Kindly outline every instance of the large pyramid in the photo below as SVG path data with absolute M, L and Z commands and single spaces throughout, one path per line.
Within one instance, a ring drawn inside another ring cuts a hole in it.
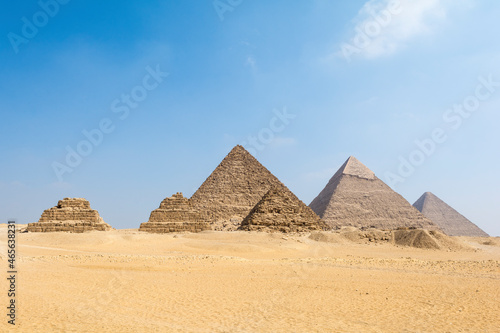
M 240 229 L 252 231 L 269 231 L 292 232 L 299 232 L 321 230 L 327 229 L 326 225 L 312 210 L 293 194 L 290 190 L 285 187 L 272 187 L 264 196 L 251 211 L 247 217 L 242 222 Z
M 421 212 L 425 216 L 435 223 L 439 227 L 449 236 L 460 236 L 483 237 L 489 237 L 489 235 L 454 209 L 430 192 L 426 192 L 412 205 Z
M 326 186 L 316 198 L 311 202 L 310 207 L 331 227 L 335 228 L 343 226 L 366 227 L 373 227 L 388 230 L 403 227 L 414 227 L 428 229 L 438 229 L 436 225 L 426 218 L 400 195 L 394 191 L 382 181 L 369 169 L 355 158 L 351 156 L 334 175 Z
M 271 188 L 275 186 L 284 186 L 280 181 L 241 146 L 237 145 L 231 151 L 194 194 L 191 198 L 193 204 L 200 212 L 203 218 L 212 224 L 215 230 L 232 229 L 237 228 L 250 211 Z
M 102 220 L 99 214 L 96 210 L 91 209 L 89 202 L 83 198 L 65 198 L 59 201 L 57 206 L 51 208 L 44 211 L 38 222 L 34 223 L 29 223 L 27 228 L 28 232 L 46 232 L 63 231 L 81 233 L 85 231 L 95 230 L 104 231 L 110 230 L 113 228 Z
M 148 222 L 141 223 L 139 230 L 153 233 L 187 232 L 198 232 L 211 229 L 209 224 L 202 220 L 198 211 L 192 205 L 190 199 L 184 198 L 182 193 L 177 193 L 170 197 L 165 198 L 161 203 L 159 208 L 152 211 Z

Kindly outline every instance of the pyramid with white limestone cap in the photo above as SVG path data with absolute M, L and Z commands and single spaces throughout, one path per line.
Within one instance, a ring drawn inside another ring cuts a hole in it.
M 435 223 L 439 227 L 449 236 L 459 236 L 482 237 L 488 237 L 489 235 L 477 226 L 439 198 L 430 192 L 426 192 L 412 205 L 421 212 L 425 216 Z
M 380 179 L 368 168 L 355 158 L 351 156 L 332 177 L 326 186 L 315 199 L 311 202 L 310 206 L 330 227 L 335 228 L 343 226 L 352 226 L 360 228 L 371 227 L 388 230 L 404 227 L 413 227 L 433 230 L 439 228 L 424 216 L 399 194 L 394 191 Z

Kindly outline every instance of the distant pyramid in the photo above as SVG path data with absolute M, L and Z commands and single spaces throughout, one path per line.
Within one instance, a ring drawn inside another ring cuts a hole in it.
M 351 156 L 334 175 L 326 186 L 316 198 L 311 202 L 310 206 L 329 226 L 334 228 L 343 226 L 366 227 L 375 227 L 381 229 L 396 229 L 402 227 L 415 227 L 427 229 L 439 229 L 435 225 L 407 202 L 402 196 L 395 192 L 381 180 L 377 178 L 373 172 L 355 158 Z
M 159 208 L 152 211 L 148 222 L 141 223 L 139 230 L 153 233 L 187 232 L 199 232 L 211 229 L 210 225 L 201 219 L 199 212 L 192 205 L 190 199 L 184 198 L 182 193 L 178 192 L 170 197 L 165 198 L 161 203 Z
M 58 205 L 44 211 L 41 216 L 38 222 L 34 223 L 29 223 L 27 227 L 28 232 L 51 232 L 64 231 L 77 233 L 81 233 L 85 231 L 97 230 L 102 231 L 112 230 L 113 228 L 102 220 L 98 212 L 98 211 L 91 209 L 89 202 L 83 198 L 66 198 L 58 201 Z
M 325 224 L 312 210 L 293 194 L 290 190 L 285 187 L 274 187 L 265 194 L 264 196 L 251 211 L 241 224 L 240 229 L 252 231 L 269 231 L 292 232 L 301 232 L 328 229 Z
M 449 236 L 459 236 L 482 237 L 489 237 L 489 235 L 474 224 L 436 196 L 430 192 L 426 192 L 412 205 L 421 212 L 425 216 L 435 223 L 439 227 Z
M 285 186 L 249 153 L 243 147 L 239 145 L 230 150 L 231 151 L 194 194 L 191 198 L 193 204 L 200 212 L 203 218 L 212 224 L 215 230 L 230 229 L 236 229 L 251 210 L 270 189 L 274 186 Z

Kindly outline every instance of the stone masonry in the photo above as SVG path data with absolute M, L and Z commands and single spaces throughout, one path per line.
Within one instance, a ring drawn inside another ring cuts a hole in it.
M 141 224 L 139 230 L 154 233 L 187 232 L 200 232 L 206 230 L 211 230 L 210 226 L 207 222 L 203 221 L 197 209 L 193 207 L 190 199 L 184 198 L 182 193 L 175 193 L 172 197 L 168 197 L 162 201 L 159 208 L 151 212 L 149 221 Z
M 28 232 L 51 232 L 62 231 L 80 233 L 93 230 L 104 231 L 110 230 L 113 228 L 103 221 L 103 220 L 99 215 L 98 211 L 91 209 L 88 201 L 83 198 L 65 198 L 59 201 L 57 206 L 51 208 L 44 211 L 38 222 L 34 223 L 29 223 L 27 228 Z
M 306 205 L 299 199 L 287 188 L 283 186 L 277 186 L 268 191 L 243 221 L 240 228 L 241 230 L 274 232 L 274 231 L 283 232 L 303 232 L 323 230 L 329 229 L 325 223 Z
M 403 227 L 413 227 L 431 230 L 439 230 L 438 226 L 423 215 L 399 194 L 394 191 L 380 179 L 368 168 L 355 158 L 351 156 L 334 175 L 326 186 L 317 197 L 309 205 L 331 228 L 339 228 L 343 226 L 351 226 L 359 228 L 373 227 L 384 230 L 391 230 Z
M 240 226 L 241 222 L 268 191 L 275 186 L 284 186 L 276 177 L 241 146 L 235 146 L 219 165 L 194 194 L 191 198 L 194 206 L 198 208 L 203 217 L 211 224 L 214 230 L 235 230 Z

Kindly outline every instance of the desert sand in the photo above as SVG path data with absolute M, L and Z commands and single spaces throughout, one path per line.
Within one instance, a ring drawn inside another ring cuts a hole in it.
M 250 232 L 224 232 L 206 231 L 196 234 L 152 234 L 129 229 L 103 232 L 95 231 L 80 233 L 21 233 L 17 234 L 18 252 L 18 315 L 16 328 L 8 324 L 4 314 L 0 326 L 0 331 L 37 332 L 499 332 L 500 323 L 500 240 L 496 238 L 478 238 L 454 237 L 463 247 L 436 250 L 399 246 L 386 242 L 351 239 L 334 234 L 273 234 Z M 4 224 L 0 229 L 1 264 L 6 272 L 6 228 Z M 6 304 L 7 281 L 0 283 L 2 304 Z

